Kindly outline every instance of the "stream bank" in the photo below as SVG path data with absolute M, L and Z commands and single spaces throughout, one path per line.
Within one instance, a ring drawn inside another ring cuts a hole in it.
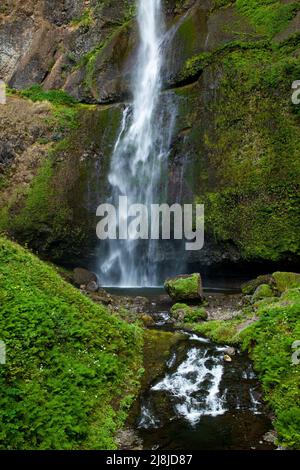
M 148 304 L 144 304 L 145 314 L 151 316 L 154 321 L 145 331 L 144 358 L 144 373 L 139 396 L 132 406 L 125 429 L 118 434 L 117 441 L 121 449 L 209 450 L 242 449 L 260 449 L 265 450 L 275 448 L 272 442 L 266 442 L 264 437 L 272 428 L 270 413 L 262 399 L 262 390 L 248 355 L 237 349 L 231 363 L 224 361 L 224 355 L 227 350 L 227 344 L 219 345 L 201 335 L 193 333 L 189 328 L 175 325 L 169 313 L 171 306 L 170 299 L 158 291 L 148 290 L 141 292 L 148 300 Z M 210 316 L 216 315 L 221 305 L 234 313 L 233 306 L 240 304 L 240 294 L 206 293 L 210 303 Z

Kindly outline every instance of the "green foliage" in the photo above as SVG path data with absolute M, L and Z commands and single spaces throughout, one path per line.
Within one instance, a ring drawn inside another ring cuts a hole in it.
M 181 314 L 183 314 L 183 322 L 186 323 L 192 323 L 207 319 L 207 314 L 205 310 L 205 308 L 196 306 L 190 306 L 186 304 L 181 303 L 177 303 L 172 306 L 171 311 L 171 312 L 175 317 Z
M 221 81 L 218 100 L 213 106 L 217 132 L 207 135 L 206 150 L 209 156 L 209 163 L 217 174 L 217 190 L 209 191 L 200 200 L 206 206 L 206 229 L 218 240 L 233 241 L 239 248 L 244 258 L 279 260 L 289 252 L 293 254 L 300 254 L 300 240 L 298 228 L 300 221 L 298 180 L 300 176 L 299 155 L 300 147 L 299 120 L 295 117 L 290 100 L 291 92 L 290 87 L 293 80 L 300 76 L 299 62 L 294 54 L 286 54 L 287 48 L 293 46 L 287 44 L 281 47 L 274 47 L 271 51 L 264 48 L 256 49 L 234 50 L 224 55 L 220 63 L 223 76 Z
M 19 94 L 23 97 L 30 99 L 35 102 L 38 101 L 44 101 L 46 100 L 56 105 L 64 105 L 71 106 L 77 103 L 75 99 L 68 94 L 62 90 L 45 90 L 39 85 L 34 85 L 27 89 L 20 91 Z
M 283 30 L 287 26 L 289 22 L 300 8 L 300 3 L 296 1 L 292 3 L 283 4 L 280 0 L 237 0 L 236 5 L 239 11 L 244 15 L 248 17 L 250 21 L 256 28 L 259 33 L 272 37 L 277 33 Z
M 279 292 L 283 292 L 288 289 L 299 287 L 300 287 L 300 274 L 296 273 L 286 272 L 276 272 L 272 275 L 275 281 L 276 288 Z
M 53 269 L 17 245 L 0 237 L 0 336 L 7 346 L 7 364 L 0 367 L 1 396 L 0 401 L 1 428 L 0 433 L 1 449 L 115 449 L 114 434 L 124 421 L 136 382 L 137 374 L 141 364 L 141 330 L 136 326 L 127 324 L 111 316 L 103 306 L 96 305 L 59 277 Z
M 266 399 L 276 414 L 275 426 L 279 434 L 279 442 L 283 445 L 300 449 L 300 431 L 299 422 L 300 400 L 300 366 L 292 364 L 292 344 L 300 338 L 300 321 L 299 317 L 300 305 L 300 288 L 283 294 L 279 301 L 272 302 L 268 305 L 261 306 L 258 311 L 260 320 L 245 330 L 241 335 L 244 348 L 250 350 L 256 368 L 260 375 L 264 390 Z
M 300 449 L 300 366 L 292 363 L 293 343 L 300 339 L 300 288 L 294 288 L 284 292 L 280 298 L 265 299 L 251 307 L 244 309 L 244 313 L 238 318 L 226 321 L 211 321 L 193 326 L 195 331 L 208 336 L 218 342 L 232 344 L 242 343 L 243 349 L 249 352 L 262 382 L 265 399 L 276 414 L 275 427 L 278 433 L 278 443 L 283 446 L 292 448 Z M 247 327 L 247 321 L 254 315 L 258 318 Z
M 242 293 L 246 295 L 249 295 L 254 294 L 255 291 L 261 284 L 265 284 L 269 285 L 273 283 L 273 279 L 271 275 L 262 275 L 260 276 L 259 276 L 255 279 L 246 282 L 241 286 L 242 288 Z
M 222 343 L 233 344 L 238 344 L 240 340 L 238 335 L 236 329 L 240 322 L 241 321 L 237 319 L 224 321 L 220 320 L 215 320 L 193 325 L 193 329 L 197 332 L 204 335 L 210 337 L 214 341 Z
M 165 285 L 166 290 L 173 300 L 177 301 L 191 299 L 197 299 L 199 296 L 199 273 L 195 273 L 187 276 L 180 276 L 170 279 L 166 280 Z
M 72 25 L 76 26 L 83 29 L 87 31 L 93 23 L 93 12 L 91 8 L 86 8 L 80 17 L 72 21 Z
M 254 302 L 255 301 L 260 300 L 266 298 L 274 297 L 274 294 L 272 288 L 267 284 L 262 284 L 258 286 L 255 291 L 252 298 Z

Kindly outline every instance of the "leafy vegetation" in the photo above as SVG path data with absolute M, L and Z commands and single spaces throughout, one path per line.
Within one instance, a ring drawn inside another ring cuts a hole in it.
M 53 269 L 22 248 L 4 238 L 0 238 L 0 339 L 5 342 L 7 350 L 7 364 L 0 366 L 1 397 L 0 402 L 1 428 L 0 437 L 1 449 L 115 449 L 114 434 L 124 421 L 126 413 L 138 384 L 137 379 L 141 364 L 142 335 L 139 328 L 112 317 L 103 306 L 96 305 L 70 285 L 63 281 Z
M 171 311 L 172 315 L 179 320 L 181 320 L 185 323 L 191 323 L 207 319 L 207 314 L 204 307 L 194 306 L 190 306 L 186 304 L 181 303 L 177 303 L 172 306 Z
M 297 1 L 290 3 L 283 3 L 278 0 L 237 0 L 236 5 L 239 11 L 244 15 L 248 17 L 250 21 L 260 33 L 267 35 L 268 37 L 272 37 L 277 33 L 284 29 L 300 8 L 300 3 Z
M 278 434 L 278 443 L 286 447 L 300 449 L 300 365 L 292 364 L 293 343 L 300 339 L 300 287 L 286 289 L 280 297 L 262 300 L 251 307 L 246 307 L 240 317 L 233 320 L 223 321 L 212 321 L 195 325 L 195 330 L 210 337 L 215 341 L 233 344 L 242 344 L 243 349 L 249 351 L 254 363 L 255 368 L 259 375 L 263 386 L 265 400 L 275 412 L 276 416 L 274 424 Z

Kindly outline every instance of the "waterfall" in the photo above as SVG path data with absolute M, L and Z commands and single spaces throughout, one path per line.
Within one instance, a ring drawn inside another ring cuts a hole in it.
M 168 154 L 174 119 L 174 113 L 171 106 L 162 103 L 163 99 L 161 94 L 162 82 L 162 66 L 164 62 L 164 41 L 166 37 L 161 0 L 138 0 L 138 22 L 140 42 L 137 55 L 136 66 L 133 72 L 132 87 L 133 102 L 124 109 L 120 131 L 114 147 L 108 179 L 110 184 L 111 198 L 110 202 L 118 207 L 119 196 L 127 196 L 129 205 L 134 204 L 144 204 L 148 206 L 152 203 L 166 202 L 167 194 L 167 184 L 163 182 L 163 176 L 166 172 Z M 158 284 L 158 276 L 156 259 L 159 240 L 134 240 L 110 240 L 102 243 L 99 269 L 103 285 L 132 287 L 139 286 L 154 286 Z M 127 219 L 127 212 L 118 214 L 121 219 Z

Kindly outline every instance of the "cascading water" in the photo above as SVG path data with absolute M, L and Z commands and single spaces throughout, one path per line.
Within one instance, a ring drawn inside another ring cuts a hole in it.
M 140 42 L 132 85 L 133 103 L 124 110 L 120 132 L 115 145 L 111 161 L 111 167 L 108 179 L 111 186 L 111 203 L 118 208 L 119 196 L 127 196 L 129 205 L 136 204 L 143 204 L 148 206 L 153 203 L 167 202 L 166 184 L 162 184 L 163 176 L 166 170 L 167 159 L 170 143 L 174 118 L 174 111 L 170 103 L 162 103 L 163 99 L 168 102 L 168 98 L 161 98 L 163 54 L 164 50 L 163 44 L 166 39 L 161 0 L 138 0 L 138 19 Z M 154 286 L 158 284 L 158 274 L 156 261 L 158 240 L 134 240 L 129 238 L 128 240 L 111 240 L 102 242 L 100 261 L 101 283 L 107 286 Z M 119 217 L 127 223 L 128 215 L 120 210 Z

